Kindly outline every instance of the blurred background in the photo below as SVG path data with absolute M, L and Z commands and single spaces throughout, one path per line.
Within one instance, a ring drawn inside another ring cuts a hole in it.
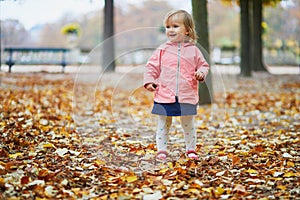
M 76 48 L 79 53 L 75 62 L 80 63 L 84 61 L 89 62 L 85 56 L 94 48 L 103 41 L 104 7 L 104 0 L 63 0 L 3 0 L 0 1 L 1 7 L 1 59 L 4 64 L 6 57 L 4 54 L 3 49 L 7 47 L 57 47 Z M 263 36 L 264 58 L 265 63 L 269 65 L 291 65 L 295 66 L 299 65 L 300 17 L 300 0 L 285 0 L 264 7 L 263 12 Z M 117 47 L 121 49 L 133 44 L 151 43 L 154 47 L 166 39 L 161 29 L 163 17 L 169 10 L 176 9 L 184 9 L 191 13 L 192 9 L 190 0 L 115 0 L 114 5 L 115 34 L 119 34 L 126 31 L 146 27 L 156 27 L 159 37 L 156 34 L 154 37 L 152 31 L 144 31 L 133 37 L 127 38 L 123 38 L 122 42 Z M 210 39 L 211 57 L 215 63 L 224 64 L 236 64 L 240 61 L 239 57 L 240 39 L 240 8 L 236 1 L 208 0 L 208 17 Z M 136 55 L 134 58 L 119 60 L 117 65 L 125 65 L 129 63 L 134 63 L 139 64 L 145 62 L 147 56 Z M 67 32 L 72 30 L 76 32 L 76 38 L 67 37 Z

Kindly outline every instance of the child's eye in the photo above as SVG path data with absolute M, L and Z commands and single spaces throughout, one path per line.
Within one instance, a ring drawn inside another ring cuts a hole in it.
M 172 26 L 175 28 L 176 28 L 180 27 L 177 25 Z
M 171 27 L 169 26 L 164 27 L 167 28 L 167 29 Z

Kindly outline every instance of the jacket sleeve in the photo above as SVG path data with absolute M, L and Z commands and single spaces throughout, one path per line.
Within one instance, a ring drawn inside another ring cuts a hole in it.
M 162 50 L 160 49 L 156 49 L 148 61 L 146 65 L 146 68 L 144 74 L 144 88 L 147 84 L 151 83 L 155 83 L 157 78 L 159 77 L 161 69 L 160 70 L 161 54 Z
M 204 80 L 205 80 L 206 77 L 209 72 L 210 67 L 203 55 L 199 49 L 196 50 L 198 50 L 196 56 L 197 54 L 197 66 L 196 70 L 199 71 L 203 72 L 205 76 Z M 204 81 L 200 81 L 203 82 L 204 82 Z

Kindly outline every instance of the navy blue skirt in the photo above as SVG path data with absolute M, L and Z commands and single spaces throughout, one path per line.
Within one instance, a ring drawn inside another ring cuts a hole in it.
M 179 103 L 177 97 L 175 97 L 176 102 L 174 103 L 160 103 L 154 102 L 154 105 L 151 113 L 154 114 L 168 116 L 179 116 L 192 115 L 196 115 L 197 113 L 197 103 L 196 105 L 185 103 Z

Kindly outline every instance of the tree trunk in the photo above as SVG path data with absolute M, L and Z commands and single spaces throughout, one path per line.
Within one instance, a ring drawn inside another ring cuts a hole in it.
M 114 0 L 105 0 L 104 13 L 104 35 L 103 40 L 105 43 L 105 49 L 102 50 L 103 54 L 102 56 L 103 61 L 102 62 L 104 72 L 115 71 L 115 57 L 114 38 L 113 39 L 114 31 Z
M 251 75 L 251 65 L 250 60 L 251 46 L 250 28 L 249 11 L 249 1 L 247 0 L 240 0 L 241 14 L 240 12 L 241 20 L 241 57 L 240 68 L 241 70 L 240 75 L 246 77 L 250 77 Z
M 209 64 L 211 66 L 210 58 L 209 53 L 210 53 L 209 36 L 208 19 L 207 4 L 207 0 L 192 0 L 192 3 L 193 17 L 195 21 L 196 30 L 198 37 L 199 35 L 198 43 L 204 48 L 199 47 L 202 52 L 206 60 Z M 209 104 L 213 102 L 213 92 L 212 81 L 212 77 L 211 70 L 207 77 L 205 83 L 199 84 L 199 95 L 200 99 L 199 104 Z
M 252 53 L 251 51 L 252 57 L 252 62 L 251 66 L 254 71 L 267 71 L 263 62 L 263 50 L 262 31 L 262 26 L 261 26 L 263 18 L 263 9 L 262 0 L 252 0 L 252 14 L 251 12 L 252 20 L 252 47 Z
M 0 70 L 1 72 L 2 60 L 2 33 L 1 26 L 2 28 L 2 23 L 0 20 Z M 1 78 L 0 80 L 0 86 L 1 84 Z

